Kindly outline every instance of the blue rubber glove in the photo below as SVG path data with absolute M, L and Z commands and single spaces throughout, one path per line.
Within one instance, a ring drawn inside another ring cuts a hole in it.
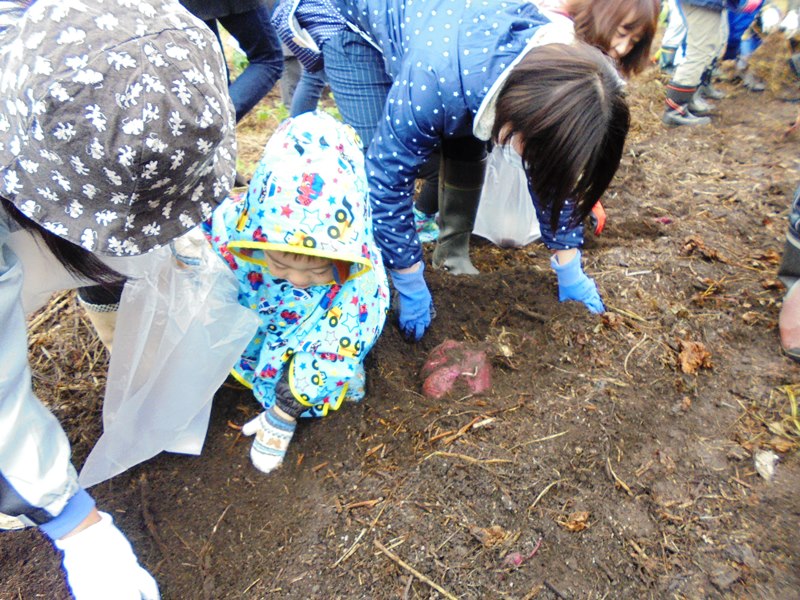
M 420 263 L 420 267 L 416 272 L 402 273 L 395 271 L 390 272 L 393 285 L 399 296 L 399 323 L 401 331 L 408 340 L 419 341 L 431 323 L 432 317 L 432 298 L 424 278 L 424 263 Z
M 563 302 L 569 300 L 579 301 L 585 304 L 592 313 L 600 314 L 606 311 L 594 280 L 588 277 L 581 268 L 581 254 L 578 250 L 576 254 L 567 264 L 560 265 L 555 254 L 551 257 L 551 266 L 557 274 L 559 289 L 559 300 Z

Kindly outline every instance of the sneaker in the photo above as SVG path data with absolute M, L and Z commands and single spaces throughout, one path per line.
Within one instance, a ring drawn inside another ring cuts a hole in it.
M 687 105 L 675 105 L 675 107 L 669 106 L 666 108 L 661 121 L 668 126 L 681 126 L 686 125 L 693 126 L 706 125 L 711 123 L 711 119 L 706 116 L 696 116 L 688 109 Z
M 717 88 L 713 87 L 712 83 L 708 83 L 701 85 L 698 89 L 699 93 L 704 97 L 710 99 L 716 100 L 720 100 L 726 97 L 725 93 Z
M 742 80 L 744 87 L 750 91 L 755 92 L 763 92 L 766 88 L 766 84 L 764 80 L 757 76 L 749 72 L 746 72 L 743 77 Z
M 430 215 L 426 214 L 414 207 L 413 210 L 416 231 L 418 235 L 420 242 L 425 243 L 436 241 L 439 235 L 439 227 L 436 221 L 437 213 L 432 214 Z
M 705 98 L 700 93 L 698 89 L 688 104 L 688 109 L 693 115 L 702 116 L 712 113 L 717 108 L 714 104 L 707 102 Z

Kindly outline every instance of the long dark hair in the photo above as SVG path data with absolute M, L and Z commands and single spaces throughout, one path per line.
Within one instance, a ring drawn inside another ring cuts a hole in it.
M 622 27 L 629 15 L 633 12 L 633 21 L 629 25 L 630 30 L 642 28 L 642 36 L 628 54 L 618 60 L 620 71 L 627 76 L 641 72 L 650 62 L 650 50 L 656 31 L 660 8 L 658 0 L 566 0 L 565 7 L 573 21 L 577 37 L 605 52 L 609 51 L 612 40 L 618 28 Z
M 0 196 L 2 207 L 16 224 L 42 241 L 59 262 L 73 275 L 90 280 L 101 286 L 113 286 L 126 278 L 122 275 L 101 261 L 96 255 L 85 249 L 54 234 L 23 214 L 12 202 Z
M 498 97 L 492 136 L 499 144 L 507 144 L 515 134 L 524 148 L 522 156 L 532 189 L 551 210 L 553 229 L 557 226 L 559 214 L 567 198 L 574 198 L 575 204 L 572 223 L 577 224 L 587 215 L 606 190 L 618 168 L 630 122 L 630 114 L 625 98 L 624 85 L 610 59 L 588 44 L 578 43 L 574 45 L 550 44 L 532 49 L 512 71 Z

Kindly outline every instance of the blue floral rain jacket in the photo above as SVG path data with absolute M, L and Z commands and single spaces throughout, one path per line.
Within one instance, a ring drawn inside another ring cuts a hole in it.
M 339 407 L 348 393 L 348 383 L 358 381 L 363 374 L 362 362 L 383 328 L 388 307 L 388 283 L 382 261 L 373 239 L 368 190 L 360 141 L 354 131 L 327 114 L 314 112 L 286 120 L 269 141 L 244 198 L 231 198 L 217 208 L 204 228 L 214 248 L 230 266 L 240 282 L 239 302 L 260 314 L 261 326 L 232 372 L 241 381 L 252 389 L 258 401 L 266 408 L 275 403 L 275 387 L 286 369 L 293 396 L 308 408 L 302 416 L 323 416 Z M 265 250 L 286 251 L 329 258 L 335 261 L 330 284 L 298 289 L 285 280 L 272 277 L 262 256 Z

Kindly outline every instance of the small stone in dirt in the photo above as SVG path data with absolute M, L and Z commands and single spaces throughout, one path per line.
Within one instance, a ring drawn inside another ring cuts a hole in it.
M 755 453 L 754 458 L 755 467 L 757 471 L 766 481 L 770 481 L 774 475 L 776 465 L 779 460 L 778 455 L 770 450 L 760 450 Z
M 517 506 L 507 493 L 501 493 L 501 501 L 504 508 L 510 512 L 514 512 L 517 510 Z
M 722 592 L 726 591 L 741 578 L 741 572 L 733 566 L 727 565 L 723 565 L 714 570 L 710 575 L 711 583 Z

